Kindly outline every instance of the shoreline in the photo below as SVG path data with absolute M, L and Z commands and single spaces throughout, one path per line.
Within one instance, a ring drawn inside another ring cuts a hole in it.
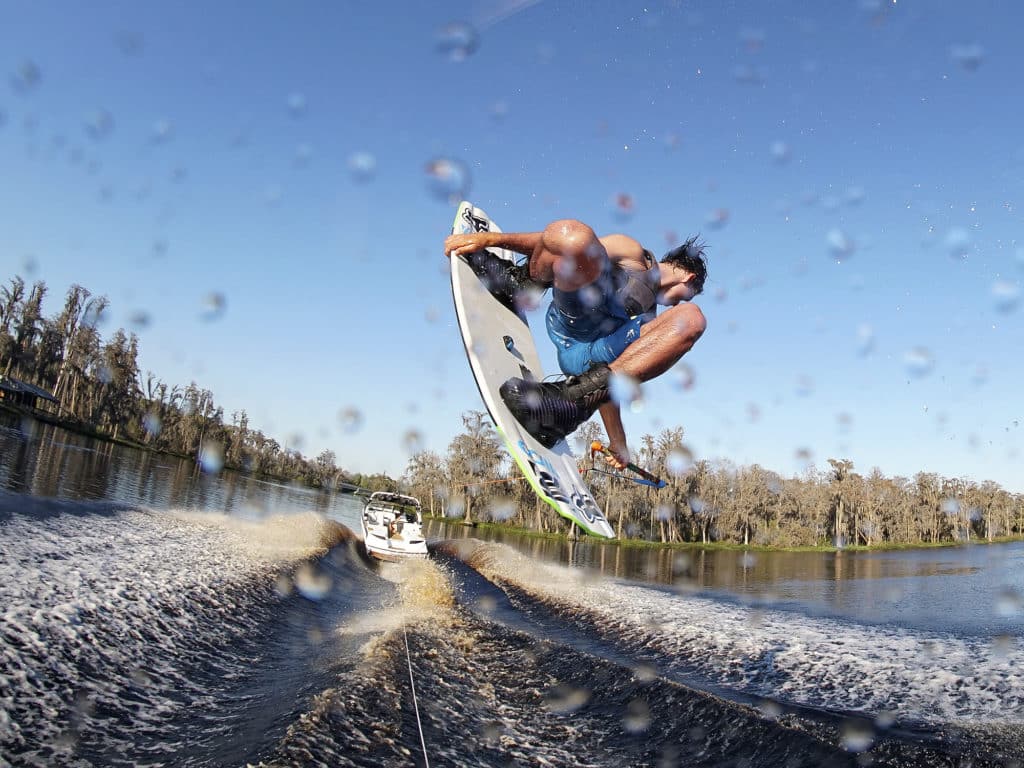
M 1024 536 L 1005 536 L 995 537 L 991 540 L 981 538 L 964 541 L 897 543 L 889 542 L 870 545 L 854 545 L 838 547 L 833 544 L 809 545 L 789 547 L 751 544 L 747 545 L 725 542 L 666 542 L 625 538 L 605 539 L 581 532 L 575 541 L 566 533 L 536 530 L 494 521 L 473 521 L 471 526 L 465 525 L 461 519 L 423 513 L 423 519 L 437 521 L 448 525 L 504 532 L 527 538 L 569 542 L 586 542 L 594 544 L 632 548 L 664 549 L 686 551 L 696 550 L 787 553 L 803 553 L 814 552 L 840 554 L 847 552 L 873 552 L 954 548 L 981 545 L 1003 544 L 1024 541 Z

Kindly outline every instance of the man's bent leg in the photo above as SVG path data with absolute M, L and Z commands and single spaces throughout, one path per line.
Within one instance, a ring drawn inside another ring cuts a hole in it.
M 669 370 L 684 354 L 690 350 L 706 329 L 706 321 L 699 307 L 692 304 L 679 304 L 666 310 L 653 320 L 643 326 L 638 339 L 627 346 L 620 356 L 610 366 L 612 372 L 627 375 L 639 381 L 648 381 Z

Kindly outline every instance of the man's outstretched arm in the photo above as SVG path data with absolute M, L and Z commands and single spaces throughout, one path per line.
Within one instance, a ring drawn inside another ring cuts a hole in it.
M 542 241 L 543 232 L 522 233 L 476 232 L 464 234 L 454 234 L 447 237 L 445 241 L 445 254 L 449 256 L 473 253 L 488 247 L 503 248 L 528 256 L 532 256 L 540 245 Z

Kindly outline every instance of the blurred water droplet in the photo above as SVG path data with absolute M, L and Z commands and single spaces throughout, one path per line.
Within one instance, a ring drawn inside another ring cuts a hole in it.
M 648 664 L 639 664 L 634 671 L 634 677 L 639 682 L 650 682 L 656 679 L 657 675 L 657 670 L 652 666 Z
M 867 324 L 861 324 L 857 330 L 857 353 L 861 356 L 866 356 L 873 350 L 875 342 L 875 337 L 873 327 Z
M 104 384 L 108 384 L 112 382 L 114 374 L 113 369 L 105 363 L 103 363 L 98 366 L 97 373 L 97 379 Z
M 851 186 L 846 193 L 846 199 L 847 203 L 853 206 L 861 205 L 866 197 L 866 192 L 863 187 L 857 186 Z
M 683 363 L 678 363 L 672 370 L 672 380 L 676 387 L 681 390 L 686 391 L 693 389 L 695 382 L 695 371 L 689 364 Z
M 918 378 L 924 377 L 931 373 L 934 367 L 934 359 L 930 351 L 923 346 L 919 346 L 912 349 L 904 354 L 904 363 L 908 373 L 912 376 Z
M 293 157 L 293 164 L 299 168 L 304 168 L 308 166 L 313 156 L 313 150 L 310 144 L 304 142 L 296 145 Z
M 768 720 L 776 720 L 783 714 L 783 709 L 779 703 L 770 699 L 763 699 L 756 704 L 758 709 Z
M 114 34 L 113 40 L 115 45 L 122 54 L 128 56 L 136 56 L 142 53 L 144 46 L 144 40 L 141 34 L 130 30 L 120 30 Z
M 211 440 L 203 442 L 199 455 L 199 463 L 203 471 L 207 473 L 214 474 L 220 471 L 223 467 L 224 462 L 223 447 L 218 443 Z
M 625 223 L 631 220 L 636 211 L 636 203 L 633 196 L 624 192 L 620 192 L 615 195 L 610 202 L 610 210 L 614 218 L 621 223 Z
M 805 447 L 801 447 L 796 450 L 794 456 L 803 469 L 806 470 L 810 469 L 813 465 L 813 454 L 811 450 Z
M 640 384 L 637 380 L 626 374 L 612 372 L 609 381 L 609 391 L 612 401 L 620 405 L 630 405 L 640 398 L 641 392 Z
M 795 394 L 799 397 L 808 397 L 813 393 L 814 387 L 813 380 L 806 374 L 800 374 L 797 379 L 795 389 Z
M 499 521 L 506 521 L 516 516 L 517 506 L 513 498 L 505 497 L 496 497 L 490 501 L 489 508 L 489 514 L 492 520 Z
M 1000 634 L 993 637 L 992 652 L 995 657 L 1000 658 L 1005 658 L 1013 648 L 1016 639 L 1010 634 Z
M 748 53 L 757 53 L 763 48 L 765 40 L 765 34 L 763 31 L 754 29 L 744 29 L 740 31 L 740 38 L 741 42 Z
M 677 133 L 673 132 L 669 132 L 665 136 L 664 143 L 667 149 L 671 151 L 678 149 L 682 142 L 682 137 Z
M 548 691 L 544 701 L 545 707 L 551 712 L 557 714 L 569 714 L 578 710 L 588 702 L 590 697 L 590 692 L 585 689 L 577 688 L 567 685 L 559 684 Z
M 300 92 L 293 92 L 287 97 L 286 102 L 287 109 L 289 113 L 293 118 L 297 118 L 303 116 L 307 109 L 308 104 L 305 95 Z
M 440 28 L 437 33 L 435 46 L 437 51 L 453 62 L 462 62 L 478 49 L 480 40 L 478 32 L 469 23 L 455 21 L 447 24 Z
M 448 505 L 445 510 L 445 516 L 449 518 L 457 518 L 463 516 L 465 509 L 464 500 L 459 496 L 449 499 Z
M 426 171 L 428 178 L 428 187 L 433 196 L 437 199 L 447 203 L 456 203 L 468 196 L 470 185 L 470 171 L 461 161 L 451 158 L 439 157 L 427 162 Z
M 967 260 L 970 254 L 971 247 L 971 239 L 967 230 L 962 228 L 953 228 L 948 232 L 944 241 L 945 248 L 951 259 L 962 261 Z
M 713 229 L 721 229 L 729 221 L 730 214 L 727 208 L 716 208 L 706 216 L 706 224 Z
M 375 156 L 369 152 L 363 151 L 357 151 L 348 156 L 347 165 L 352 180 L 358 183 L 365 183 L 373 179 L 375 175 L 377 163 Z
M 744 85 L 759 85 L 764 83 L 765 78 L 763 72 L 760 68 L 745 64 L 741 64 L 736 66 L 733 71 L 734 78 L 737 83 Z
M 503 100 L 499 100 L 491 105 L 489 112 L 491 118 L 498 122 L 502 122 L 509 115 L 509 108 L 508 103 Z
M 114 121 L 112 115 L 106 109 L 97 109 L 86 118 L 85 125 L 86 131 L 90 138 L 96 141 L 100 141 L 106 139 L 113 133 L 114 127 Z
M 634 699 L 627 705 L 625 714 L 623 720 L 623 727 L 629 733 L 636 734 L 647 730 L 651 723 L 651 718 L 650 709 L 648 703 L 641 699 Z
M 173 136 L 173 127 L 170 121 L 165 118 L 160 118 L 154 122 L 150 134 L 150 140 L 153 145 L 161 145 L 170 141 Z
M 847 412 L 840 412 L 837 416 L 837 422 L 840 432 L 846 434 L 852 426 L 853 417 Z
M 841 728 L 841 746 L 848 752 L 860 753 L 870 749 L 874 743 L 875 737 L 874 730 L 870 722 L 861 719 L 847 718 Z
M 209 293 L 204 296 L 201 302 L 201 306 L 200 319 L 207 322 L 218 320 L 223 316 L 226 308 L 226 297 L 222 293 L 214 291 Z
M 1016 310 L 1020 302 L 1021 292 L 1019 283 L 1003 280 L 997 280 L 992 284 L 991 293 L 996 311 L 1003 313 L 1008 313 Z
M 128 322 L 133 328 L 140 329 L 144 329 L 150 325 L 151 321 L 151 317 L 145 310 L 138 310 L 128 315 Z
M 298 592 L 307 599 L 314 601 L 321 601 L 330 590 L 332 583 L 329 575 L 308 563 L 304 563 L 297 571 L 294 576 L 294 583 Z
M 974 72 L 979 68 L 984 59 L 984 50 L 979 44 L 958 44 L 952 46 L 950 52 L 952 58 L 957 63 L 965 70 L 969 72 Z
M 660 504 L 656 509 L 654 514 L 655 520 L 662 522 L 667 522 L 672 519 L 675 510 L 670 505 L 664 504 Z
M 840 262 L 852 255 L 855 249 L 855 244 L 846 234 L 837 228 L 833 228 L 826 234 L 826 242 L 831 256 Z
M 960 502 L 954 498 L 946 498 L 941 501 L 940 508 L 943 513 L 951 516 L 960 514 L 961 508 Z
M 338 415 L 340 426 L 343 432 L 350 434 L 355 434 L 362 427 L 363 421 L 363 415 L 359 410 L 353 407 L 348 407 L 341 410 Z
M 415 429 L 409 429 L 404 434 L 402 440 L 402 445 L 403 449 L 407 454 L 412 455 L 420 452 L 423 448 L 423 438 L 420 432 Z
M 772 159 L 776 164 L 785 164 L 789 162 L 791 158 L 791 150 L 788 144 L 782 141 L 776 141 L 771 144 L 770 151 Z
M 142 423 L 145 430 L 150 436 L 158 436 L 162 430 L 162 421 L 159 415 L 156 411 L 149 411 L 143 416 Z
M 995 606 L 996 614 L 1001 617 L 1008 618 L 1015 617 L 1021 613 L 1024 608 L 1024 601 L 1018 591 L 1011 587 L 1002 587 L 997 596 Z
M 666 458 L 666 468 L 669 474 L 675 477 L 680 477 L 686 474 L 693 466 L 693 456 L 691 451 L 683 445 L 669 452 Z
M 32 60 L 25 60 L 11 77 L 11 85 L 18 93 L 25 94 L 38 86 L 42 78 L 42 74 L 40 69 Z

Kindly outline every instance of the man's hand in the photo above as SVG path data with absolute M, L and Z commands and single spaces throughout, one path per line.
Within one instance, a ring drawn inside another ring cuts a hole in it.
M 617 470 L 624 470 L 630 461 L 630 454 L 627 446 L 612 443 L 608 445 L 608 451 L 604 453 L 605 461 Z
M 451 235 L 446 238 L 444 248 L 446 256 L 450 257 L 473 253 L 479 251 L 492 244 L 490 237 L 491 233 L 485 232 L 476 232 L 465 234 L 455 234 Z

